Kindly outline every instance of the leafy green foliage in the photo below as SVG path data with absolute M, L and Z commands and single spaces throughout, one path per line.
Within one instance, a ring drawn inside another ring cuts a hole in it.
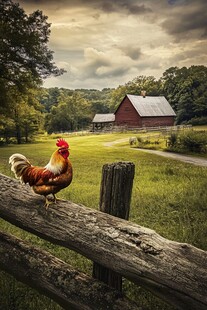
M 0 119 L 0 137 L 2 137 L 2 138 L 0 141 L 1 145 L 2 143 L 3 145 L 4 141 L 8 144 L 10 142 L 10 138 L 15 136 L 15 121 L 10 118 L 3 115 L 2 115 Z
M 189 125 L 190 124 L 194 126 L 199 125 L 203 125 L 207 124 L 207 116 L 203 116 L 199 117 L 194 117 L 189 121 Z
M 193 152 L 202 153 L 206 153 L 207 151 L 207 133 L 205 132 L 193 131 L 189 131 L 189 132 L 184 134 L 180 136 L 180 143 L 181 147 L 182 147 L 188 151 Z
M 205 131 L 195 131 L 191 130 L 183 133 L 173 133 L 169 136 L 168 141 L 168 148 L 171 150 L 179 152 L 188 153 L 207 153 L 207 132 Z
M 51 75 L 60 75 L 65 71 L 57 68 L 53 61 L 53 52 L 47 47 L 50 33 L 50 25 L 47 21 L 47 17 L 40 11 L 36 11 L 28 16 L 18 3 L 15 3 L 10 0 L 5 0 L 0 2 L 0 117 L 1 115 L 0 128 L 1 138 L 7 142 L 10 140 L 10 136 L 15 137 L 18 143 L 22 143 L 22 135 L 27 143 L 40 124 L 40 105 L 36 100 L 37 90 L 41 84 L 43 79 Z
M 105 113 L 109 112 L 109 102 L 111 90 L 109 89 L 103 89 L 102 91 L 96 90 L 86 90 L 82 89 L 74 90 L 52 88 L 48 90 L 42 90 L 44 95 L 42 102 L 45 108 L 48 112 L 45 119 L 45 127 L 48 133 L 64 131 L 62 132 L 84 129 L 90 126 L 93 116 L 97 113 Z
M 40 91 L 38 97 L 39 102 L 41 103 L 44 109 L 44 112 L 48 113 L 52 111 L 51 110 L 53 106 L 57 106 L 59 101 L 59 96 L 60 98 L 61 93 L 64 93 L 71 96 L 73 93 L 73 91 L 72 90 L 68 90 L 56 87 L 52 88 L 48 88 L 50 89 L 43 88 L 42 87 Z
M 140 95 L 142 90 L 146 90 L 146 95 L 153 96 L 157 96 L 162 94 L 162 84 L 160 80 L 157 81 L 154 76 L 145 77 L 147 76 L 137 76 L 131 81 L 122 86 L 120 86 L 112 92 L 111 99 L 111 106 L 110 108 L 112 112 L 114 112 L 123 99 L 126 94 Z
M 101 90 L 89 89 L 90 90 L 84 89 L 78 89 L 76 90 L 80 95 L 82 97 L 88 101 L 90 105 L 90 109 L 92 113 L 92 117 L 97 113 L 109 113 L 110 109 L 111 92 L 112 94 L 113 89 L 108 88 L 105 88 Z
M 176 145 L 178 141 L 178 136 L 177 132 L 173 132 L 169 135 L 168 140 L 168 145 L 171 149 L 172 148 L 176 147 Z
M 169 101 L 171 105 L 177 113 L 176 122 L 179 124 L 185 122 L 187 122 L 196 117 L 198 118 L 207 116 L 207 67 L 203 66 L 192 66 L 188 68 L 185 67 L 181 68 L 176 67 L 172 67 L 166 70 L 163 74 L 162 80 L 163 82 L 163 91 L 166 97 Z
M 75 92 L 71 96 L 66 94 L 63 91 L 60 95 L 58 105 L 52 107 L 51 112 L 47 114 L 46 119 L 45 127 L 46 127 L 48 133 L 57 132 L 62 132 L 78 130 L 83 128 L 87 126 L 90 122 L 90 112 L 88 102 L 84 99 L 80 97 L 79 93 Z
M 4 89 L 11 85 L 16 86 L 19 91 L 21 92 L 25 91 L 28 87 L 32 88 L 41 84 L 41 80 L 51 75 L 60 75 L 63 71 L 57 68 L 52 61 L 53 57 L 52 51 L 49 50 L 47 45 L 50 33 L 50 25 L 47 21 L 47 16 L 44 16 L 42 12 L 37 10 L 28 16 L 23 9 L 16 3 L 14 3 L 10 0 L 5 0 L 0 3 L 0 70 L 1 74 L 0 76 L 1 82 L 4 86 Z
M 18 144 L 25 142 L 30 142 L 34 134 L 38 131 L 41 126 L 42 128 L 43 117 L 41 111 L 41 106 L 35 99 L 35 93 L 30 92 L 27 96 L 20 96 L 16 93 L 16 104 L 10 109 L 10 113 L 6 113 L 1 116 L 0 121 L 0 135 L 1 139 L 0 140 L 3 144 L 4 140 L 7 143 L 13 142 L 15 137 Z

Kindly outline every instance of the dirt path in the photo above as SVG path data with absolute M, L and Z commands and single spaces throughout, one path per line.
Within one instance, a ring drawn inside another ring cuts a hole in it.
M 129 140 L 129 138 L 121 138 L 123 139 L 114 140 L 116 141 L 108 142 L 104 143 L 104 146 L 111 147 L 115 145 L 121 143 L 130 141 Z
M 137 150 L 153 154 L 160 156 L 161 156 L 173 159 L 192 164 L 199 166 L 207 167 L 207 159 L 198 157 L 195 157 L 187 155 L 182 155 L 177 153 L 165 152 L 156 150 L 138 149 L 139 148 L 135 149 L 134 147 L 134 150 Z
M 144 149 L 136 148 L 132 148 L 132 150 L 145 152 L 169 158 L 176 160 L 180 160 L 180 161 L 188 163 L 199 166 L 207 167 L 207 159 L 203 158 L 186 155 L 182 155 L 177 153 L 166 152 L 155 150 Z M 121 143 L 125 142 L 129 140 L 129 138 L 124 138 L 112 142 L 108 142 L 104 144 L 105 146 L 110 147 L 111 147 L 119 143 Z

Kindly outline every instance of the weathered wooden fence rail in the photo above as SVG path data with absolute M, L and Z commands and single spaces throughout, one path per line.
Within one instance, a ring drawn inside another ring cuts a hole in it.
M 101 310 L 111 309 L 116 310 L 122 309 L 133 310 L 141 309 L 136 304 L 124 297 L 117 291 L 106 285 L 76 270 L 72 267 L 61 260 L 46 252 L 28 244 L 22 240 L 2 232 L 0 232 L 0 268 L 9 273 L 22 282 L 36 289 L 47 296 L 51 298 L 64 308 L 66 309 L 89 310 L 93 309 L 94 310 L 100 309 Z
M 152 230 L 140 226 L 122 219 L 67 201 L 60 202 L 56 205 L 50 207 L 47 212 L 43 207 L 43 199 L 32 193 L 29 188 L 10 178 L 0 175 L 0 216 L 11 223 L 56 244 L 75 250 L 95 262 L 120 274 L 130 280 L 144 287 L 180 309 L 199 309 L 203 310 L 207 308 L 207 253 L 188 244 L 173 242 L 162 237 Z M 7 240 L 8 252 L 7 252 L 5 239 L 10 240 L 2 235 L 0 239 L 0 268 L 9 271 L 11 265 L 8 258 L 6 264 L 6 260 L 9 250 L 9 245 Z M 62 286 L 60 280 L 59 285 L 59 290 L 64 290 L 66 272 L 63 276 Z M 63 299 L 54 292 L 48 296 L 58 300 Z M 96 309 L 89 305 L 80 309 Z M 117 305 L 113 309 L 128 309 Z M 23 272 L 17 277 L 21 279 Z M 34 283 L 38 285 L 39 278 Z M 75 307 L 75 300 L 71 297 Z M 13 250 L 18 250 L 18 245 Z M 20 258 L 19 264 L 23 263 Z M 131 307 L 130 309 L 140 309 Z M 32 257 L 28 258 L 31 262 Z M 18 264 L 18 257 L 16 263 Z

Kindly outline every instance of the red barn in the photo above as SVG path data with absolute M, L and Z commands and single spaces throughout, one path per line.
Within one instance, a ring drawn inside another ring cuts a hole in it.
M 176 115 L 169 103 L 164 96 L 155 97 L 151 96 L 146 96 L 126 95 L 120 104 L 115 112 L 115 125 L 119 126 L 123 125 L 127 125 L 129 127 L 148 127 L 169 126 L 174 126 L 174 120 Z

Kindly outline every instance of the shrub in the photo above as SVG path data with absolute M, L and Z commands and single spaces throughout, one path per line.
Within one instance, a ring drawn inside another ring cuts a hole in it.
M 137 137 L 138 144 L 139 143 L 143 143 L 143 139 L 141 137 Z
M 207 151 L 207 134 L 206 132 L 194 131 L 190 131 L 186 133 L 181 135 L 179 141 L 180 139 L 180 146 L 188 151 L 192 152 L 201 153 L 206 153 Z
M 169 137 L 168 140 L 168 146 L 171 148 L 176 147 L 176 145 L 178 142 L 178 134 L 173 132 L 172 132 Z
M 207 133 L 204 131 L 187 131 L 189 132 L 181 133 L 182 134 L 175 133 L 171 133 L 171 134 L 168 139 L 168 149 L 173 151 L 182 152 L 206 153 L 207 153 Z
M 192 124 L 193 126 L 200 125 L 206 125 L 207 123 L 207 116 L 202 116 L 204 117 L 195 117 L 191 119 L 188 123 L 188 124 Z

